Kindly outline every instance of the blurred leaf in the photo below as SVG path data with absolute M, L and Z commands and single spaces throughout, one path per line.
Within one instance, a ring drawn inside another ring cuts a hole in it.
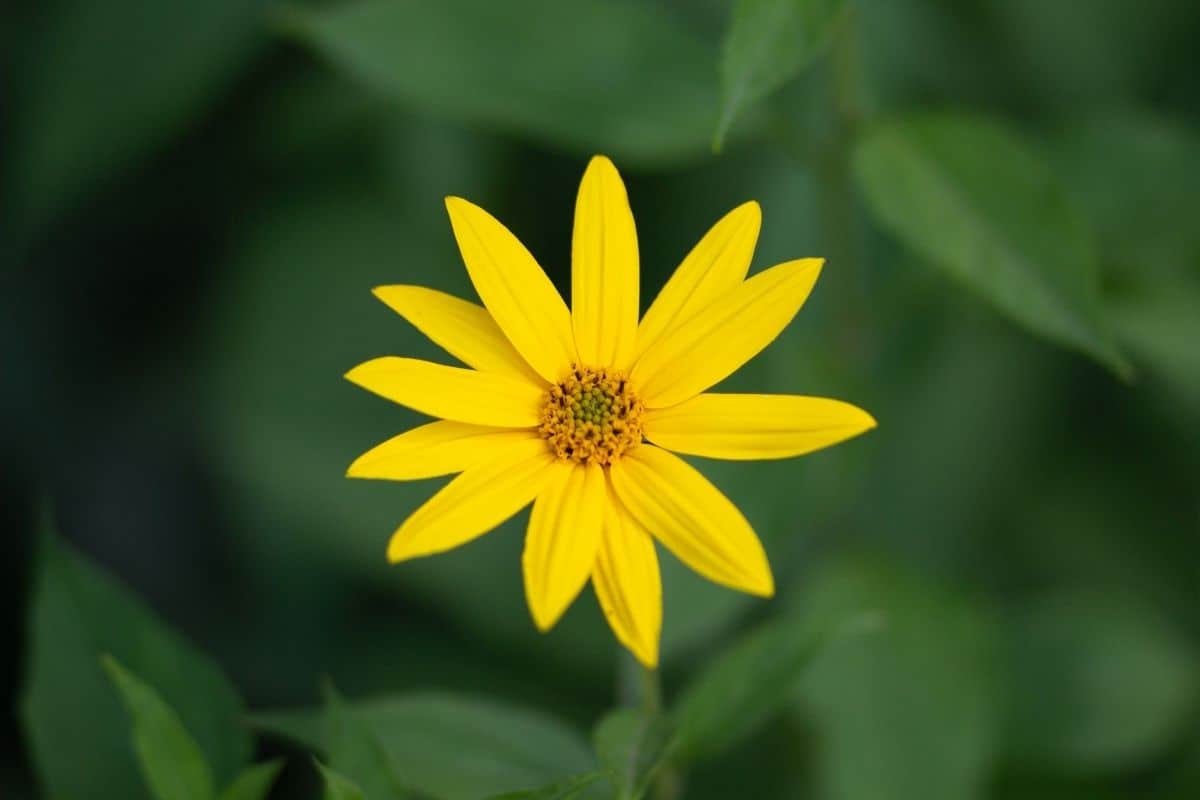
M 250 766 L 236 776 L 232 782 L 220 795 L 220 800 L 266 800 L 273 784 L 285 763 L 280 759 Z
M 800 607 L 815 620 L 883 612 L 883 626 L 874 635 L 846 638 L 824 650 L 806 673 L 798 699 L 814 718 L 821 743 L 817 768 L 818 796 L 852 800 L 872 800 L 883 797 L 959 800 L 985 797 L 995 737 L 996 715 L 993 635 L 989 618 L 951 589 L 889 566 L 860 559 L 834 561 L 812 577 Z
M 375 800 L 402 800 L 411 796 L 404 788 L 373 728 L 347 707 L 331 684 L 326 687 L 326 717 L 328 749 L 330 766 L 341 773 L 352 777 L 369 797 Z
M 831 616 L 817 620 L 803 619 L 795 615 L 787 615 L 764 624 L 738 640 L 689 682 L 671 713 L 677 732 L 676 745 L 681 759 L 694 760 L 718 753 L 748 735 L 788 703 L 805 671 L 824 647 L 844 635 L 871 631 L 878 619 L 869 614 L 857 614 L 852 617 Z
M 1200 349 L 1192 345 L 1200 336 L 1200 316 L 1195 310 L 1200 300 L 1200 227 L 1193 222 L 1200 203 L 1200 138 L 1194 130 L 1147 113 L 1124 112 L 1090 116 L 1053 133 L 1046 146 L 1064 183 L 1090 219 L 1101 244 L 1100 257 L 1111 279 L 1104 301 L 1116 332 L 1128 349 L 1182 393 L 1192 413 L 1200 413 Z
M 581 795 L 587 789 L 595 784 L 602 776 L 599 772 L 594 772 L 571 777 L 547 786 L 534 790 L 510 792 L 498 795 L 491 795 L 488 800 L 573 800 Z
M 367 800 L 367 795 L 354 783 L 341 774 L 332 769 L 326 767 L 318 761 L 316 765 L 323 779 L 326 789 L 325 796 L 326 800 Z
M 87 0 L 59 0 L 39 4 L 42 17 L 28 43 L 18 104 L 14 165 L 19 204 L 30 217 L 27 224 L 40 227 L 46 215 L 77 199 L 77 195 L 151 153 L 197 117 L 231 83 L 252 57 L 261 27 L 262 0 L 179 0 L 169 3 L 120 0 L 98 3 Z
M 1007 649 L 1010 685 L 1007 752 L 1014 759 L 1068 770 L 1113 772 L 1130 769 L 1161 753 L 1181 732 L 1198 708 L 1197 658 L 1192 646 L 1166 621 L 1132 597 L 1107 591 L 1062 593 L 1031 604 L 1012 617 L 1008 630 Z
M 124 588 L 49 534 L 44 536 L 28 623 L 30 659 L 22 701 L 22 714 L 27 743 L 46 793 L 60 800 L 102 797 L 139 798 L 148 797 L 127 738 L 119 733 L 128 727 L 125 715 L 98 661 L 103 654 L 111 654 L 152 684 L 175 711 L 204 754 L 219 785 L 248 761 L 251 745 L 249 732 L 242 726 L 243 706 L 227 679 L 209 659 L 171 631 Z
M 1194 346 L 1200 337 L 1200 275 L 1195 278 L 1161 279 L 1152 286 L 1110 299 L 1108 312 L 1119 335 L 1131 350 L 1145 360 L 1151 370 L 1160 373 L 1178 390 L 1191 415 L 1200 415 L 1200 347 Z
M 719 150 L 732 123 L 745 108 L 795 77 L 816 58 L 828 43 L 845 6 L 844 0 L 738 0 L 734 6 L 723 44 L 720 68 L 721 86 L 721 106 L 713 147 Z
M 636 800 L 644 796 L 655 773 L 668 756 L 668 750 L 671 743 L 671 732 L 667 720 L 660 716 L 649 718 L 641 710 L 625 708 L 612 711 L 599 721 L 593 732 L 593 745 L 603 768 L 608 771 L 616 787 L 618 800 Z
M 156 800 L 209 800 L 215 795 L 211 771 L 197 745 L 174 712 L 152 688 L 126 670 L 112 656 L 104 656 L 102 664 L 120 694 L 132 721 L 132 741 L 144 777 Z
M 374 730 L 396 774 L 403 775 L 409 786 L 447 800 L 471 800 L 483 796 L 551 783 L 572 775 L 593 771 L 596 763 L 579 733 L 548 716 L 486 700 L 440 693 L 423 693 L 381 698 L 352 704 L 348 708 Z M 259 727 L 290 737 L 314 749 L 325 751 L 330 747 L 316 711 L 258 713 L 252 717 Z
M 876 218 L 905 244 L 1029 330 L 1089 355 L 1123 377 L 1129 377 L 1132 369 L 1113 342 L 1100 301 L 1096 258 L 1086 228 L 1052 175 L 1007 128 L 988 118 L 945 113 L 889 119 L 868 131 L 857 147 L 854 166 L 858 184 Z
M 362 0 L 319 11 L 293 7 L 283 18 L 287 30 L 317 48 L 336 65 L 387 96 L 428 112 L 523 135 L 583 153 L 604 152 L 625 163 L 677 161 L 703 154 L 711 128 L 716 93 L 709 80 L 715 66 L 707 49 L 666 13 L 649 4 L 630 2 L 519 0 L 498 4 L 484 0 L 449 0 L 437 3 Z

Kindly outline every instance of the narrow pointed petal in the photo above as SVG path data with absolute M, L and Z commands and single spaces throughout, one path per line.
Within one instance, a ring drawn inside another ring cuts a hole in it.
M 531 502 L 550 476 L 550 469 L 557 461 L 541 440 L 532 438 L 512 444 L 503 455 L 491 461 L 469 468 L 451 481 L 409 517 L 393 535 L 388 547 L 388 558 L 392 562 L 443 552 L 465 543 L 493 529 Z
M 610 468 L 612 484 L 620 501 L 638 521 L 682 561 L 706 578 L 739 591 L 765 596 L 773 595 L 774 585 L 766 555 L 758 538 L 740 511 L 700 473 L 677 456 L 652 445 L 642 445 L 628 452 Z
M 534 431 L 487 427 L 445 420 L 439 420 L 407 431 L 373 448 L 356 459 L 347 471 L 347 477 L 404 481 L 429 478 L 461 472 L 471 467 L 503 457 L 517 442 L 542 438 Z
M 657 554 L 651 537 L 617 499 L 610 486 L 603 534 L 592 574 L 593 584 L 601 607 L 616 637 L 646 667 L 655 668 L 658 662 L 662 615 L 662 588 Z
M 378 287 L 372 291 L 378 298 L 451 355 L 473 368 L 525 379 L 540 387 L 544 382 L 512 345 L 486 309 L 476 304 L 433 289 L 417 286 L 393 285 Z
M 533 619 L 540 630 L 547 631 L 554 625 L 580 592 L 592 571 L 600 541 L 605 511 L 605 480 L 602 468 L 594 465 L 586 467 L 560 460 L 552 468 L 553 475 L 535 501 L 526 538 L 522 561 L 527 600 Z
M 360 364 L 345 375 L 346 379 L 378 395 L 431 416 L 479 425 L 515 428 L 533 428 L 539 423 L 541 404 L 545 397 L 544 391 L 527 381 L 499 374 L 447 366 L 421 360 L 395 357 L 382 357 Z
M 731 460 L 761 460 L 787 458 L 804 454 L 841 442 L 875 427 L 877 423 L 868 413 L 848 403 L 826 398 L 785 395 L 766 395 L 705 393 L 669 408 L 648 410 L 644 419 L 644 432 L 647 439 L 666 449 L 681 453 Z
M 572 245 L 572 318 L 579 357 L 584 364 L 628 369 L 635 352 L 639 305 L 639 257 L 635 223 L 622 179 L 610 159 L 596 155 L 585 171 L 577 197 Z
M 823 259 L 804 259 L 780 264 L 755 275 L 732 291 L 714 301 L 652 345 L 635 364 L 630 378 L 648 408 L 667 407 L 691 398 L 724 379 L 757 354 L 779 335 L 795 315 L 813 288 L 823 263 Z
M 642 319 L 637 335 L 637 355 L 643 354 L 661 337 L 715 300 L 736 288 L 744 280 L 751 262 L 761 226 L 761 210 L 756 202 L 751 201 L 739 206 L 728 213 L 711 228 L 684 259 L 664 286 Z
M 498 221 L 484 210 L 461 198 L 448 197 L 446 204 L 455 236 L 471 280 L 488 311 L 514 347 L 537 373 L 549 382 L 558 382 L 577 358 L 569 310 L 548 277 L 521 242 Z

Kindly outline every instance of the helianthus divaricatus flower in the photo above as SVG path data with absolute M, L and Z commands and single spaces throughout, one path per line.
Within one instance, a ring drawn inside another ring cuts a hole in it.
M 369 391 L 438 419 L 377 445 L 350 465 L 348 476 L 407 481 L 459 473 L 398 527 L 387 548 L 392 563 L 445 551 L 481 536 L 533 502 L 522 558 L 527 603 L 538 629 L 550 630 L 590 579 L 617 639 L 648 667 L 657 665 L 662 610 L 660 577 L 654 538 L 698 573 L 727 587 L 761 596 L 773 595 L 774 581 L 763 547 L 747 520 L 723 494 L 676 453 L 735 460 L 775 459 L 801 455 L 857 435 L 876 424 L 869 414 L 845 402 L 815 397 L 707 392 L 780 335 L 812 290 L 824 260 L 811 258 L 782 263 L 746 278 L 762 217 L 756 202 L 743 203 L 715 224 L 683 261 L 639 322 L 639 259 L 635 226 L 623 182 L 610 160 L 599 156 L 590 161 L 577 195 L 572 246 L 570 310 L 527 249 L 496 218 L 465 200 L 451 196 L 445 202 L 463 259 L 483 306 L 417 285 L 377 287 L 376 296 L 469 368 L 398 357 L 377 358 L 353 368 L 345 377 Z

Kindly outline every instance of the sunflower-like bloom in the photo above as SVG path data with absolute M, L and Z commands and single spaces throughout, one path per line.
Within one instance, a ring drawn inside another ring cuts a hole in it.
M 398 357 L 375 358 L 352 369 L 346 379 L 378 395 L 438 419 L 370 449 L 349 467 L 349 477 L 407 481 L 459 473 L 399 527 L 387 547 L 392 563 L 449 550 L 488 532 L 533 502 L 522 559 L 527 604 L 538 629 L 553 627 L 590 578 L 616 638 L 649 668 L 657 665 L 662 613 L 661 584 L 654 538 L 695 571 L 726 587 L 766 597 L 773 594 L 774 582 L 764 549 L 745 517 L 718 489 L 675 453 L 734 460 L 776 459 L 800 455 L 852 437 L 874 426 L 872 416 L 849 404 L 825 398 L 707 392 L 775 340 L 801 307 L 817 279 L 824 260 L 812 258 L 781 263 L 745 279 L 762 220 L 758 204 L 748 201 L 719 220 L 683 261 L 639 322 L 639 258 L 635 224 L 622 180 L 610 160 L 597 155 L 589 164 L 578 192 L 573 229 L 571 309 L 523 244 L 488 212 L 458 197 L 445 201 L 460 253 L 484 307 L 420 286 L 377 287 L 376 296 L 469 368 Z

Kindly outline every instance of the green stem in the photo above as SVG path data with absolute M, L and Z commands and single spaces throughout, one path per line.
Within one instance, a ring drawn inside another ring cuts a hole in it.
M 648 721 L 663 714 L 664 710 L 660 673 L 656 670 L 647 668 L 630 659 L 629 663 L 637 672 L 637 704 Z M 666 763 L 658 771 L 650 787 L 649 796 L 655 800 L 677 800 L 681 795 L 684 784 L 684 773 L 678 765 L 673 763 Z
M 661 682 L 657 670 L 640 666 L 640 706 L 647 717 L 654 717 L 661 713 L 662 707 L 662 697 Z

